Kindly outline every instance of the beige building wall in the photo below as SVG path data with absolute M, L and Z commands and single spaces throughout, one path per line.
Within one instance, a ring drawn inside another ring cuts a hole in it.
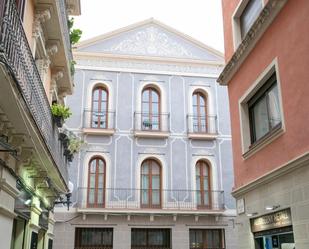
M 291 211 L 295 243 L 295 248 L 300 249 L 309 249 L 309 169 L 309 162 L 306 165 L 287 174 L 278 178 L 273 178 L 273 181 L 267 184 L 262 184 L 255 189 L 243 195 L 237 196 L 238 199 L 244 198 L 246 213 L 252 213 L 256 212 L 258 213 L 255 217 L 271 213 L 277 211 L 266 211 L 264 207 L 269 206 L 281 205 L 278 210 L 283 209 L 290 208 Z M 237 222 L 239 245 L 238 249 L 243 249 L 254 248 L 254 239 L 252 231 L 251 233 L 250 220 L 245 214 L 242 214 L 237 217 Z
M 155 216 L 153 221 L 150 221 L 150 215 L 142 216 L 133 216 L 120 215 L 108 216 L 95 214 L 83 216 L 81 213 L 69 212 L 71 213 L 56 213 L 57 227 L 54 232 L 57 239 L 54 242 L 54 249 L 74 249 L 75 237 L 75 227 L 100 227 L 113 228 L 113 249 L 131 249 L 131 228 L 152 228 L 171 229 L 172 249 L 189 249 L 189 229 L 225 229 L 225 240 L 230 242 L 224 247 L 227 249 L 238 249 L 236 242 L 236 230 L 234 225 L 232 217 L 222 216 L 217 219 L 212 215 L 200 217 L 196 222 L 195 215 L 185 216 L 178 216 L 175 222 L 174 216 Z
M 33 24 L 35 12 L 34 0 L 27 0 L 26 3 L 26 7 L 25 7 L 23 24 L 24 30 L 26 34 L 27 39 L 30 46 L 31 50 L 33 49 L 33 35 L 32 37 L 33 31 Z

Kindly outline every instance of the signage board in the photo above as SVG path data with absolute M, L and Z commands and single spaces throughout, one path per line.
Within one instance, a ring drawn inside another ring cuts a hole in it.
M 290 209 L 285 209 L 273 213 L 258 217 L 250 220 L 251 224 L 251 229 L 253 233 L 282 227 L 290 226 L 292 225 L 292 221 Z

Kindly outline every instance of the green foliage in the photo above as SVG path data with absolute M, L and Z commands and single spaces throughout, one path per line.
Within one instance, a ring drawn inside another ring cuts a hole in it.
M 74 22 L 74 18 L 70 18 L 68 21 L 69 32 L 71 45 L 77 44 L 80 39 L 82 35 L 82 31 L 79 29 L 73 29 Z
M 69 141 L 68 150 L 73 154 L 78 152 L 83 144 L 84 144 L 84 141 L 79 139 L 80 138 L 74 137 L 70 138 Z
M 58 116 L 64 118 L 62 119 L 66 119 L 69 118 L 72 114 L 69 108 L 59 104 L 53 104 L 51 107 L 52 114 L 55 116 Z
M 76 74 L 75 73 L 75 69 L 76 61 L 72 60 L 70 63 L 71 76 L 72 75 Z

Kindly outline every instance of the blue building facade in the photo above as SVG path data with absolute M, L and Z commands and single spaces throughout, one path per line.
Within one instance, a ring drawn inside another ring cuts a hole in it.
M 221 53 L 153 19 L 144 21 L 80 43 L 75 50 L 76 69 L 74 94 L 66 100 L 74 115 L 66 123 L 69 130 L 86 142 L 75 156 L 70 168 L 70 180 L 73 187 L 72 200 L 73 204 L 70 213 L 61 208 L 56 208 L 56 235 L 55 248 L 63 249 L 82 248 L 153 248 L 235 248 L 234 231 L 235 204 L 231 194 L 233 180 L 231 142 L 227 89 L 216 84 L 216 79 L 221 71 L 224 63 Z

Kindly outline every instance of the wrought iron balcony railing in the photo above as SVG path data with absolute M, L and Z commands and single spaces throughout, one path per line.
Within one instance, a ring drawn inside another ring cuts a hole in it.
M 213 115 L 199 115 L 189 114 L 188 116 L 187 114 L 187 119 L 188 133 L 211 134 L 217 134 L 217 116 Z
M 49 102 L 46 95 L 42 82 L 31 51 L 15 4 L 15 0 L 3 0 L 0 6 L 0 63 L 4 64 L 14 79 L 21 94 L 28 108 L 41 135 L 44 140 L 52 159 L 66 182 L 68 176 L 65 158 L 63 155 L 63 149 L 59 140 L 59 134 L 58 130 L 53 124 L 52 116 Z
M 115 112 L 113 111 L 100 111 L 84 110 L 83 126 L 84 128 L 97 129 L 114 129 L 115 127 Z
M 169 124 L 169 113 L 153 113 L 139 112 L 135 112 L 134 115 L 134 130 L 137 131 L 161 132 L 168 132 L 170 131 Z
M 79 188 L 77 194 L 77 199 L 78 207 L 83 209 L 85 208 L 126 209 L 131 209 L 135 210 L 144 209 L 155 209 L 192 211 L 195 210 L 215 210 L 219 211 L 224 209 L 224 191 L 212 191 L 190 190 L 173 190 L 159 189 L 155 190 L 143 189 L 100 188 Z

